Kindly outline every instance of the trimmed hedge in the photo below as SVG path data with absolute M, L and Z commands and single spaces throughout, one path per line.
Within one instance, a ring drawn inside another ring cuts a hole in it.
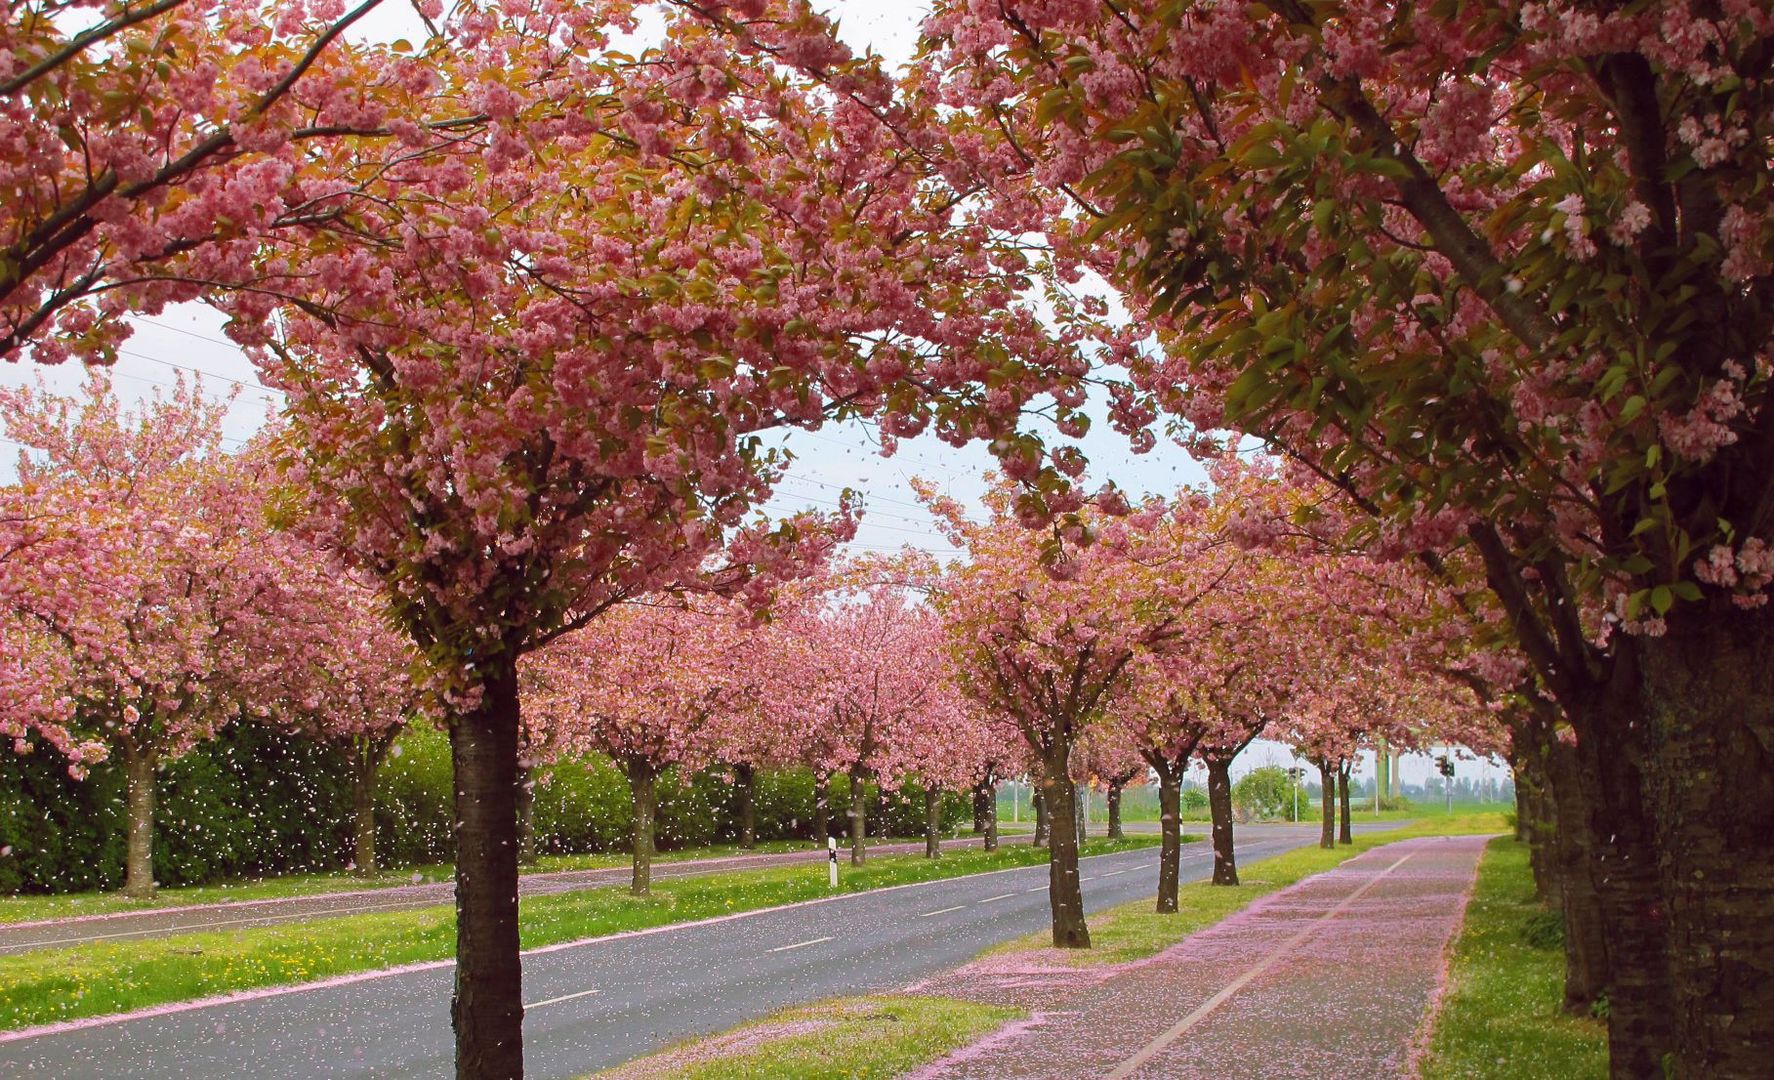
M 314 741 L 251 724 L 237 724 L 161 770 L 156 821 L 155 873 L 163 887 L 340 868 L 350 860 L 352 818 L 349 771 L 336 753 Z M 123 783 L 120 767 L 97 766 L 84 782 L 69 779 L 64 760 L 45 748 L 32 755 L 0 758 L 0 893 L 77 891 L 117 888 L 124 878 Z M 378 780 L 378 856 L 384 866 L 446 862 L 451 858 L 451 770 L 447 736 L 422 726 L 408 731 L 396 742 Z M 607 760 L 596 758 L 552 765 L 536 775 L 530 821 L 538 854 L 568 854 L 628 850 L 631 815 L 626 780 Z M 732 841 L 738 834 L 738 800 L 725 770 L 711 769 L 683 778 L 669 772 L 659 785 L 658 847 L 668 850 Z M 758 772 L 754 800 L 758 839 L 811 838 L 815 787 L 809 769 Z M 869 785 L 870 835 L 921 835 L 924 817 L 922 789 L 912 785 L 884 797 Z M 847 829 L 848 781 L 840 775 L 831 782 L 832 829 Z M 945 830 L 971 820 L 970 800 L 949 792 L 942 803 Z

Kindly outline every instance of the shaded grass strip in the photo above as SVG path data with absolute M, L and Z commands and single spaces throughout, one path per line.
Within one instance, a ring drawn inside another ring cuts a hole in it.
M 1481 1080 L 1526 1077 L 1556 1077 L 1562 1080 L 1588 1080 L 1609 1075 L 1605 1027 L 1600 1020 L 1568 1017 L 1562 1010 L 1565 961 L 1561 943 L 1535 931 L 1543 922 L 1546 909 L 1535 897 L 1527 846 L 1502 837 L 1488 845 L 1460 935 L 1455 942 L 1450 979 L 1419 1073 L 1423 1080 Z

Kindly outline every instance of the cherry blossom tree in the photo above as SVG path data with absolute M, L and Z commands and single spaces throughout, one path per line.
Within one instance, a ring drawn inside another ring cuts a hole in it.
M 799 630 L 811 643 L 803 712 L 816 775 L 846 774 L 849 778 L 851 863 L 862 866 L 866 858 L 866 783 L 872 780 L 883 790 L 895 790 L 914 773 L 922 773 L 932 748 L 965 718 L 949 675 L 941 627 L 932 610 L 894 586 L 879 585 L 831 595 L 799 620 Z M 927 791 L 952 780 L 940 767 L 925 778 Z
M 660 597 L 617 607 L 583 628 L 556 639 L 525 662 L 536 671 L 528 701 L 531 714 L 558 734 L 562 746 L 578 753 L 596 752 L 609 756 L 629 782 L 633 812 L 632 894 L 649 895 L 659 780 L 668 769 L 694 771 L 709 760 L 708 720 L 743 669 L 734 622 L 729 612 L 705 611 Z

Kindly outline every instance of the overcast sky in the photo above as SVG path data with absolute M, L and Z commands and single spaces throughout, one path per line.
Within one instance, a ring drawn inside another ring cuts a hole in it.
M 830 507 L 844 487 L 863 492 L 866 512 L 853 548 L 862 551 L 895 551 L 908 544 L 944 556 L 953 554 L 915 498 L 908 481 L 917 476 L 967 504 L 976 505 L 992 460 L 981 444 L 956 449 L 928 436 L 906 442 L 892 458 L 882 458 L 870 432 L 857 424 L 789 434 L 783 442 L 797 457 L 770 508 L 778 512 Z M 111 372 L 120 398 L 131 401 L 169 387 L 177 376 L 200 378 L 210 395 L 237 395 L 224 427 L 228 447 L 238 447 L 281 404 L 281 395 L 259 384 L 252 364 L 222 335 L 220 316 L 202 305 L 181 305 L 154 317 L 131 317 L 136 329 Z M 1091 459 L 1092 481 L 1111 479 L 1134 495 L 1173 493 L 1180 484 L 1204 482 L 1204 471 L 1180 449 L 1164 441 L 1152 453 L 1138 457 L 1100 420 L 1083 444 Z M 834 0 L 829 9 L 839 17 L 842 36 L 855 48 L 872 48 L 895 64 L 909 59 L 927 5 L 880 0 Z M 389 2 L 358 24 L 359 36 L 387 40 L 423 37 L 408 3 Z M 0 364 L 0 385 L 21 385 L 40 378 L 59 392 L 74 393 L 85 376 L 75 365 L 46 368 L 23 364 Z M 1262 741 L 1240 758 L 1238 771 L 1268 763 L 1288 763 L 1287 749 Z M 16 444 L 0 444 L 0 483 L 16 476 Z M 1406 763 L 1405 780 L 1419 784 L 1432 770 L 1427 755 Z M 1495 767 L 1467 765 L 1497 774 Z

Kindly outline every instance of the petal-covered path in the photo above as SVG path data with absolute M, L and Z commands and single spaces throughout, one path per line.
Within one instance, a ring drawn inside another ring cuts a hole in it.
M 919 992 L 1018 1005 L 1031 1010 L 1031 1019 L 1015 1023 L 918 1071 L 918 1080 L 1032 1077 L 1194 1078 L 1285 1077 L 1395 1078 L 1409 1074 L 1419 1039 L 1445 980 L 1449 941 L 1458 930 L 1487 836 L 1414 839 L 1383 846 L 1280 892 L 1146 960 L 1115 966 L 1074 968 L 1050 950 L 990 956 L 916 988 Z

